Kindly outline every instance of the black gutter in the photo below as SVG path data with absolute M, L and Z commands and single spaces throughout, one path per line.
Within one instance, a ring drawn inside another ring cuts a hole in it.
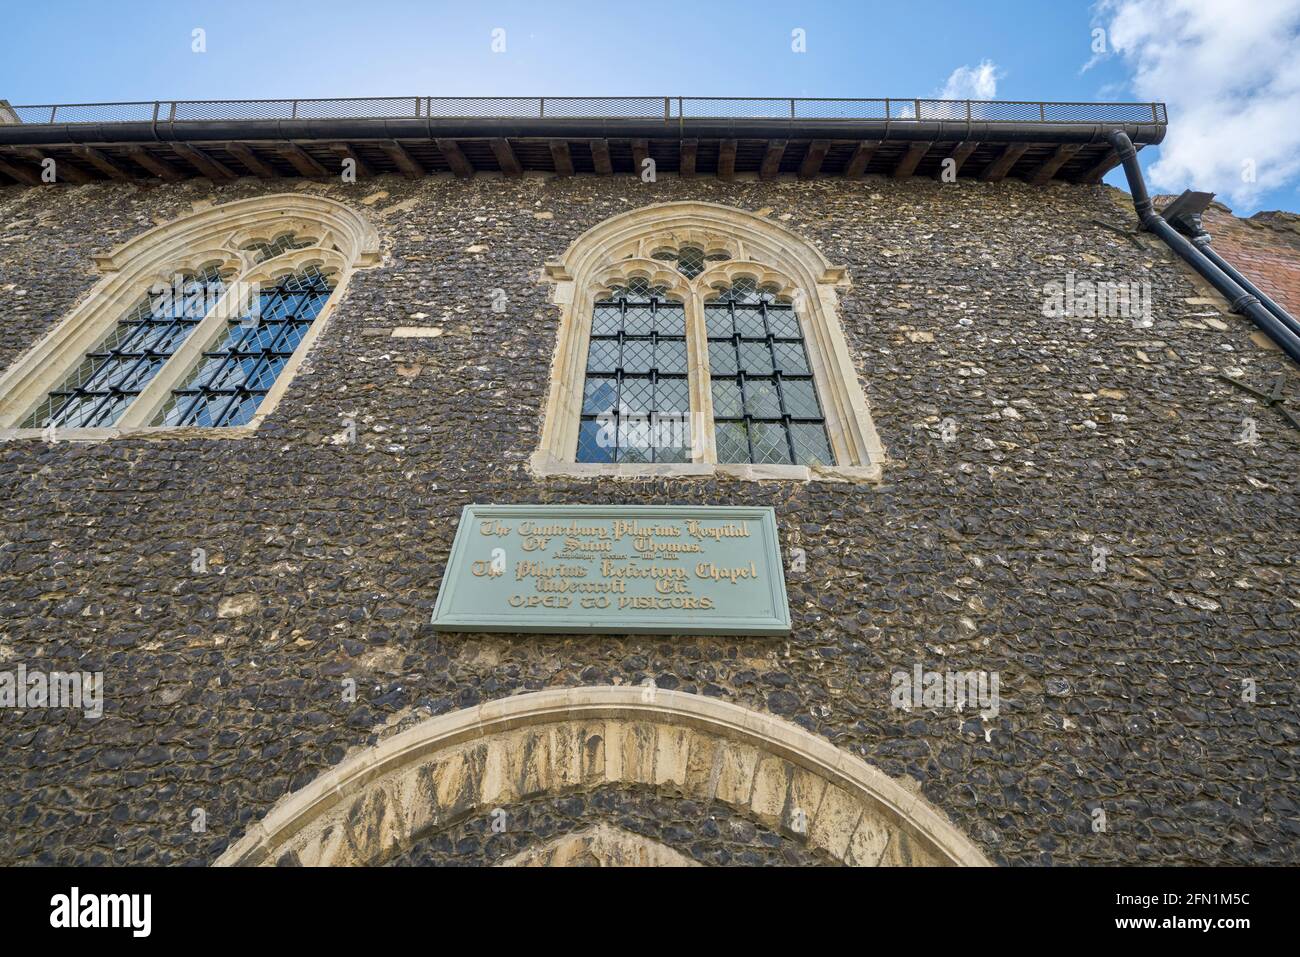
M 1115 124 L 1082 123 L 828 119 L 704 119 L 692 118 L 652 119 L 570 119 L 544 118 L 224 120 L 47 124 L 0 124 L 0 144 L 18 145 L 94 144 L 203 141 L 326 141 L 501 137 L 586 139 L 595 138 L 739 138 L 762 139 L 816 138 L 938 142 L 972 140 L 992 142 L 1105 143 Z M 1136 123 L 1119 126 L 1133 141 L 1157 145 L 1165 136 L 1166 124 Z
M 1255 295 L 1248 291 L 1156 212 L 1146 187 L 1133 143 L 1122 129 L 1114 129 L 1107 137 L 1121 159 L 1137 214 L 1143 227 L 1156 235 L 1197 271 L 1227 299 L 1233 311 L 1247 315 L 1275 343 L 1295 361 L 1300 364 L 1300 336 L 1271 313 Z

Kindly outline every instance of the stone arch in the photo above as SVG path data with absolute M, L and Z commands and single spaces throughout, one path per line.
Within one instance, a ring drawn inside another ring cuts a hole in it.
M 239 248 L 254 240 L 267 239 L 286 232 L 304 230 L 313 231 L 321 246 L 335 246 L 348 262 L 362 267 L 374 265 L 379 261 L 378 235 L 374 227 L 358 212 L 338 201 L 306 193 L 283 193 L 253 197 L 212 206 L 153 228 L 121 244 L 108 253 L 93 257 L 101 273 L 135 272 L 151 268 L 165 268 L 176 251 L 200 248 L 207 244 Z
M 723 473 L 743 478 L 826 478 L 856 481 L 878 481 L 885 457 L 838 318 L 838 292 L 850 285 L 845 268 L 832 265 L 816 246 L 785 227 L 753 213 L 715 203 L 692 201 L 655 204 L 616 215 L 594 226 L 577 238 L 559 260 L 546 264 L 543 277 L 554 284 L 553 298 L 561 313 L 540 446 L 530 463 L 537 475 L 709 475 Z M 725 250 L 731 260 L 710 264 L 701 276 L 685 282 L 689 347 L 694 357 L 690 374 L 692 408 L 711 421 L 712 398 L 707 379 L 708 343 L 700 315 L 709 284 L 739 271 L 758 274 L 790 291 L 794 298 L 818 392 L 824 402 L 828 437 L 837 462 L 832 466 L 777 466 L 759 467 L 718 465 L 712 455 L 712 435 L 705 429 L 696 461 L 684 464 L 640 465 L 576 463 L 575 458 L 592 306 L 608 283 L 605 277 L 625 263 L 649 272 L 655 251 L 687 244 L 707 250 Z
M 705 696 L 641 687 L 583 687 L 546 690 L 498 700 L 426 720 L 356 754 L 281 801 L 217 860 L 217 865 L 347 865 L 380 863 L 429 831 L 533 795 L 590 789 L 609 784 L 639 784 L 743 809 L 759 821 L 780 827 L 846 864 L 989 865 L 981 850 L 915 792 L 822 738 L 767 714 Z
M 600 824 L 593 827 L 565 834 L 520 852 L 496 863 L 496 867 L 570 867 L 604 866 L 698 867 L 699 863 L 665 844 L 608 824 Z
M 589 229 L 572 242 L 559 261 L 546 265 L 547 275 L 558 282 L 572 280 L 580 283 L 589 272 L 613 260 L 638 253 L 644 257 L 665 244 L 686 244 L 729 249 L 735 259 L 759 259 L 792 276 L 795 281 L 808 286 L 848 287 L 849 281 L 845 268 L 832 265 L 814 245 L 782 225 L 743 210 L 721 204 L 697 201 L 683 201 L 648 205 L 611 217 Z

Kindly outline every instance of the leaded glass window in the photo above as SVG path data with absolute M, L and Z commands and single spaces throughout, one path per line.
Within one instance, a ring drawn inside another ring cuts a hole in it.
M 742 276 L 705 305 L 717 459 L 721 463 L 834 465 L 821 408 L 798 319 L 790 302 L 780 300 L 772 290 L 758 287 L 753 280 Z
M 195 274 L 183 275 L 169 286 L 158 285 L 122 319 L 95 349 L 87 354 L 67 378 L 40 403 L 21 424 L 25 428 L 84 428 L 113 426 L 205 316 L 226 288 L 219 267 L 213 264 Z
M 243 251 L 255 253 L 254 261 L 257 265 L 285 252 L 297 249 L 307 248 L 315 245 L 318 240 L 311 238 L 297 238 L 291 233 L 286 233 L 276 237 L 269 242 L 263 241 L 257 241 L 250 243 L 243 247 Z
M 677 249 L 662 249 L 652 253 L 652 258 L 674 264 L 674 268 L 688 279 L 693 279 L 704 271 L 710 263 L 731 259 L 730 254 L 724 250 L 717 250 L 706 253 L 704 249 L 697 246 L 685 245 Z
M 634 279 L 625 287 L 617 288 L 594 305 L 576 460 L 582 462 L 690 462 L 690 411 L 684 305 L 670 297 L 662 286 L 652 286 L 643 279 Z
M 154 420 L 152 425 L 233 427 L 248 423 L 330 296 L 334 284 L 315 267 L 307 267 L 259 289 L 257 316 L 243 315 L 231 318 L 220 338 L 181 381 Z
M 713 423 L 718 463 L 835 465 L 823 412 L 797 315 L 787 297 L 780 297 L 774 287 L 759 287 L 752 278 L 740 277 L 705 303 L 703 320 L 708 346 Z M 594 303 L 575 461 L 589 463 L 640 462 L 686 462 L 691 460 L 689 366 L 685 307 L 662 288 L 637 278 Z

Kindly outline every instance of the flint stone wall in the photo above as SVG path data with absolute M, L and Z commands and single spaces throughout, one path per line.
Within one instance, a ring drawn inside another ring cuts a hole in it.
M 208 203 L 291 189 L 313 190 L 363 209 L 382 235 L 383 266 L 355 274 L 329 329 L 275 414 L 249 440 L 133 439 L 83 445 L 25 440 L 0 444 L 0 666 L 105 672 L 104 717 L 41 709 L 0 711 L 0 863 L 210 863 L 277 801 L 378 736 L 384 724 L 546 686 L 641 683 L 718 697 L 787 718 L 918 788 L 1000 864 L 1297 862 L 1298 491 L 1300 432 L 1216 376 L 1229 371 L 1262 388 L 1279 372 L 1298 396 L 1297 374 L 1152 238 L 1128 235 L 1133 210 L 1106 187 L 908 180 L 739 182 L 482 176 L 470 181 L 384 177 L 351 185 L 289 181 L 0 189 L 0 364 L 7 365 L 54 325 L 96 281 L 90 255 Z M 538 274 L 589 226 L 639 205 L 681 199 L 716 201 L 771 217 L 806 237 L 853 279 L 839 310 L 889 462 L 882 485 L 534 479 L 525 468 L 538 439 L 558 312 Z M 427 623 L 462 506 L 475 501 L 774 505 L 784 546 L 806 550 L 807 570 L 787 575 L 795 633 L 786 639 L 434 634 Z M 923 668 L 999 673 L 1000 714 L 890 707 L 890 672 Z M 1043 288 L 1077 279 L 1151 283 L 1154 327 L 1139 330 L 1127 319 L 1044 318 Z M 722 833 L 712 851 L 686 801 L 657 802 L 685 837 L 671 847 L 697 860 L 735 858 Z M 591 798 L 574 828 L 627 823 L 624 802 Z M 391 338 L 397 326 L 438 327 L 436 337 Z M 357 445 L 331 443 L 348 417 L 358 422 Z M 189 571 L 193 548 L 207 549 L 209 574 Z M 1245 417 L 1257 420 L 1258 444 L 1239 443 Z M 1257 682 L 1257 701 L 1242 701 L 1243 678 Z M 1105 571 L 1094 571 L 1094 545 L 1108 549 Z M 942 441 L 940 422 L 956 422 L 955 442 Z M 508 297 L 505 313 L 491 311 L 495 289 Z M 346 677 L 358 685 L 354 704 L 340 692 Z

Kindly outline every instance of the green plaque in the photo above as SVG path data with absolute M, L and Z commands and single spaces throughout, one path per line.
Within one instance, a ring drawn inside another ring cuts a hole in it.
M 464 508 L 430 623 L 442 631 L 711 634 L 716 635 L 787 635 L 791 625 L 773 508 L 716 506 L 469 505 Z

